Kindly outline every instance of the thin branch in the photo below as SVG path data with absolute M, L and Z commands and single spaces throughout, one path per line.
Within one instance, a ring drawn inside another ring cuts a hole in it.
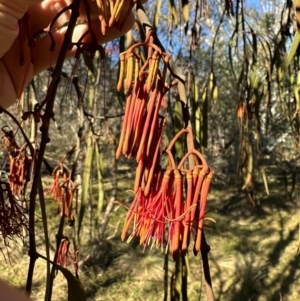
M 61 72 L 69 47 L 72 43 L 72 37 L 73 33 L 79 13 L 80 0 L 75 0 L 67 7 L 72 11 L 71 13 L 70 20 L 58 58 L 57 62 L 52 75 L 52 80 L 48 89 L 46 97 L 38 111 L 40 112 L 44 105 L 46 105 L 45 113 L 41 116 L 42 124 L 40 129 L 42 134 L 40 147 L 35 167 L 35 171 L 30 195 L 29 206 L 30 210 L 29 215 L 29 253 L 30 259 L 27 278 L 26 289 L 27 293 L 30 295 L 32 287 L 32 282 L 35 264 L 35 262 L 38 257 L 36 249 L 35 234 L 35 208 L 36 198 L 40 181 L 41 168 L 46 149 L 46 145 L 50 142 L 49 133 L 49 128 L 51 119 L 53 115 L 53 110 L 54 102 L 60 78 Z

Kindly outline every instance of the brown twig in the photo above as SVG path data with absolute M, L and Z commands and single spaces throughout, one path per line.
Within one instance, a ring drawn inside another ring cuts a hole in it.
M 71 13 L 70 20 L 58 58 L 57 62 L 52 75 L 52 80 L 48 89 L 46 97 L 43 103 L 46 107 L 45 112 L 42 117 L 42 124 L 40 130 L 42 134 L 40 147 L 35 167 L 35 171 L 31 190 L 29 206 L 30 210 L 29 217 L 29 253 L 30 259 L 27 278 L 26 289 L 27 293 L 30 294 L 32 287 L 32 282 L 35 262 L 38 257 L 36 249 L 35 234 L 35 206 L 39 183 L 42 164 L 45 153 L 46 147 L 50 140 L 49 135 L 49 129 L 50 121 L 53 115 L 53 110 L 54 102 L 60 78 L 61 72 L 69 47 L 72 43 L 72 37 L 73 33 L 79 13 L 79 8 L 80 0 L 75 0 L 67 7 L 72 11 Z

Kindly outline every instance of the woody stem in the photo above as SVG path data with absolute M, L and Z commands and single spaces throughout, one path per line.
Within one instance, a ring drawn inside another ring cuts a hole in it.
M 44 156 L 46 150 L 46 146 L 49 142 L 49 127 L 51 118 L 53 115 L 53 107 L 56 93 L 60 79 L 61 72 L 65 58 L 72 41 L 73 30 L 74 30 L 79 13 L 80 0 L 75 0 L 70 4 L 69 8 L 72 12 L 71 13 L 70 20 L 58 58 L 57 63 L 52 75 L 52 80 L 48 89 L 46 97 L 43 103 L 46 103 L 46 107 L 41 127 L 41 131 L 42 135 L 39 152 L 35 167 L 35 171 L 30 195 L 29 206 L 30 210 L 29 215 L 29 253 L 30 259 L 27 278 L 26 289 L 27 293 L 30 295 L 32 287 L 32 282 L 35 264 L 35 262 L 38 257 L 36 249 L 35 234 L 35 206 L 37 193 L 40 180 L 40 174 Z

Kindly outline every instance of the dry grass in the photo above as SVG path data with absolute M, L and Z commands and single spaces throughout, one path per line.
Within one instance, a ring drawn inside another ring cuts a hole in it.
M 261 208 L 259 212 L 251 213 L 250 206 L 246 199 L 235 196 L 234 191 L 230 192 L 224 197 L 222 184 L 216 183 L 211 195 L 209 204 L 212 209 L 219 209 L 219 213 L 210 213 L 217 221 L 217 224 L 206 230 L 207 240 L 211 246 L 210 263 L 214 291 L 216 299 L 222 301 L 236 300 L 240 301 L 253 300 L 265 301 L 280 300 L 287 301 L 300 300 L 300 254 L 296 252 L 299 245 L 299 211 L 295 203 L 285 200 L 280 190 L 274 191 L 270 197 L 261 197 Z M 124 209 L 120 208 L 108 227 L 107 236 L 111 236 L 118 224 L 118 234 L 103 244 L 99 250 L 98 256 L 84 266 L 81 272 L 81 278 L 90 300 L 147 300 L 152 301 L 163 299 L 163 255 L 160 250 L 147 250 L 144 255 L 141 248 L 137 242 L 125 243 L 120 241 L 119 236 L 121 226 L 119 221 L 127 213 Z M 0 262 L 1 266 L 0 277 L 19 287 L 24 286 L 26 278 L 28 259 L 25 246 L 13 243 L 10 250 L 11 265 L 7 265 L 2 256 Z M 201 264 L 199 257 L 194 258 L 190 253 L 189 301 L 206 300 Z M 43 300 L 43 295 L 45 276 L 45 263 L 38 259 L 34 281 L 33 297 L 37 300 Z M 59 273 L 55 281 L 53 300 L 66 300 L 66 282 Z M 50 225 L 52 240 L 57 222 L 55 214 L 51 214 Z M 169 277 L 173 270 L 173 264 L 170 258 L 169 263 Z M 56 209 L 52 203 L 47 212 L 54 213 Z M 39 249 L 44 253 L 41 239 Z M 231 204 L 225 211 L 224 204 Z M 90 248 L 82 249 L 83 255 Z

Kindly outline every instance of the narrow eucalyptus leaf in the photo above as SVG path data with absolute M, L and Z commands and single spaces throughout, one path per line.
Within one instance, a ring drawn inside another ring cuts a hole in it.
M 74 276 L 68 269 L 64 268 L 61 266 L 57 265 L 56 267 L 60 270 L 66 279 L 68 283 L 68 301 L 75 301 L 73 300 L 80 301 L 87 301 L 86 296 L 84 288 L 82 284 L 79 280 L 79 279 Z

